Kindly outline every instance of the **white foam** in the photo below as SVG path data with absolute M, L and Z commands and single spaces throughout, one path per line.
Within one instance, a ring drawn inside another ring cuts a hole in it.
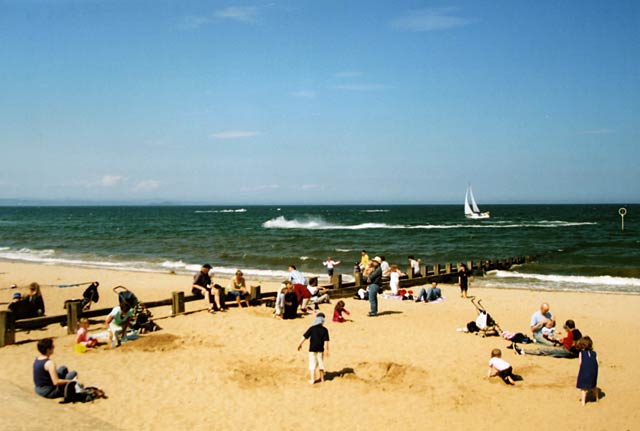
M 195 210 L 194 213 L 242 213 L 247 212 L 247 209 L 243 208 L 239 208 L 241 209 L 233 209 L 213 210 Z
M 391 210 L 381 209 L 371 209 L 367 210 L 361 210 L 361 212 L 370 213 L 386 213 L 390 211 Z
M 345 225 L 329 223 L 319 217 L 312 217 L 302 220 L 295 219 L 289 220 L 282 216 L 263 222 L 262 227 L 269 229 L 296 229 L 319 230 L 353 230 L 376 229 L 423 229 L 428 230 L 433 229 L 437 230 L 452 229 L 497 229 L 520 228 L 558 228 L 576 226 L 591 225 L 598 224 L 593 222 L 578 222 L 546 221 L 530 223 L 509 223 L 501 222 L 496 224 L 484 222 L 478 223 L 472 223 L 437 224 L 437 225 L 428 224 L 414 225 L 394 224 L 378 223 L 364 223 L 353 225 Z
M 640 279 L 636 278 L 616 277 L 606 275 L 602 276 L 577 276 L 567 275 L 545 274 L 520 273 L 516 271 L 503 271 L 499 270 L 486 273 L 492 275 L 498 278 L 507 279 L 511 278 L 527 280 L 532 280 L 553 283 L 566 283 L 586 285 L 640 287 Z

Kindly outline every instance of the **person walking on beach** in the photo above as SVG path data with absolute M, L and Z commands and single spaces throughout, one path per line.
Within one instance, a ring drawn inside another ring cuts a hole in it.
M 422 276 L 420 266 L 420 261 L 415 259 L 413 255 L 409 255 L 408 258 L 410 266 L 410 270 L 412 275 L 412 278 L 418 278 Z
M 463 262 L 459 267 L 458 274 L 459 272 L 459 277 L 458 284 L 460 288 L 461 297 L 466 298 L 469 296 L 467 294 L 468 290 L 469 280 L 469 276 L 468 271 L 466 266 Z
M 333 281 L 334 267 L 340 264 L 342 262 L 340 261 L 334 261 L 332 257 L 328 256 L 327 260 L 323 262 L 323 265 L 327 268 L 327 272 L 330 284 Z
M 514 385 L 515 381 L 514 382 L 513 370 L 511 365 L 501 357 L 501 349 L 496 348 L 491 351 L 491 358 L 489 362 L 488 378 L 499 376 L 506 384 L 510 385 Z
M 214 307 L 214 302 L 218 310 L 223 311 L 220 299 L 220 293 L 218 289 L 212 285 L 212 281 L 209 274 L 211 268 L 211 264 L 204 264 L 198 273 L 194 275 L 194 280 L 192 286 L 192 293 L 204 297 L 208 313 L 215 313 Z M 213 303 L 211 300 L 211 296 L 215 297 Z
M 380 267 L 381 259 L 376 256 L 371 262 L 373 269 L 367 276 L 366 280 L 368 285 L 368 294 L 370 305 L 370 311 L 367 316 L 373 317 L 378 314 L 378 300 L 377 296 L 382 291 L 381 287 L 382 271 Z
M 310 339 L 309 352 L 309 363 L 310 379 L 309 383 L 313 385 L 315 382 L 315 370 L 319 368 L 320 376 L 320 381 L 324 382 L 325 373 L 324 358 L 325 351 L 328 358 L 329 354 L 329 343 L 330 339 L 328 330 L 323 326 L 325 319 L 325 314 L 321 312 L 317 314 L 313 324 L 307 330 L 303 335 L 296 349 L 300 351 L 306 339 Z
M 598 364 L 596 352 L 593 349 L 593 344 L 591 338 L 588 336 L 583 336 L 577 343 L 577 348 L 580 352 L 580 361 L 576 387 L 581 390 L 581 404 L 584 406 L 587 400 L 587 395 L 589 392 L 593 393 L 594 398 L 597 403 L 598 397 L 597 381 L 598 373 Z

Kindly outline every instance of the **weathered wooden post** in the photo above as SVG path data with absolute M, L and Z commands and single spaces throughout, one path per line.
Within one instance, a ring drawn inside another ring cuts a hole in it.
M 483 265 L 482 261 L 479 261 L 476 263 L 476 267 L 478 271 L 482 272 L 483 266 Z
M 440 275 L 440 264 L 434 264 L 433 267 L 433 271 L 435 276 Z
M 361 272 L 354 272 L 354 277 L 355 287 L 357 287 L 361 286 L 362 282 L 362 276 Z
M 445 273 L 447 274 L 451 274 L 452 270 L 452 264 L 449 262 L 448 261 L 445 265 Z
M 67 334 L 74 334 L 78 328 L 78 323 L 82 313 L 82 302 L 77 300 L 67 302 Z
M 15 344 L 15 326 L 14 313 L 10 310 L 2 310 L 0 313 L 0 347 Z
M 332 277 L 331 283 L 333 287 L 333 289 L 340 289 L 342 286 L 342 274 L 333 274 Z
M 175 315 L 180 314 L 185 312 L 184 292 L 180 291 L 176 291 L 172 292 L 172 315 Z
M 473 270 L 473 261 L 469 260 L 466 265 L 468 270 L 470 271 L 468 272 L 472 272 Z
M 428 265 L 424 264 L 421 264 L 421 271 L 422 277 L 427 277 L 428 275 Z
M 257 286 L 252 286 L 250 292 L 250 303 L 252 303 L 260 299 L 261 295 L 261 286 L 259 285 Z
M 406 272 L 408 279 L 413 279 L 413 268 L 410 266 L 409 266 Z

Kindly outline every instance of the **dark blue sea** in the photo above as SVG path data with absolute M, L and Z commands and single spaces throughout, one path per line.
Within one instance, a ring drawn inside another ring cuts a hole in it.
M 508 271 L 494 271 L 475 279 L 475 286 L 512 288 L 640 293 L 640 205 L 626 205 L 625 230 L 621 229 L 620 205 L 499 205 L 482 207 L 492 213 L 491 220 L 465 220 L 462 206 L 396 206 L 370 205 L 364 206 L 247 206 L 240 207 L 184 206 L 0 207 L 0 269 L 3 260 L 139 271 L 193 273 L 203 263 L 210 263 L 219 277 L 241 269 L 252 280 L 277 280 L 285 278 L 288 264 L 294 264 L 307 275 L 325 275 L 322 261 L 330 256 L 343 262 L 337 269 L 348 279 L 363 248 L 372 256 L 384 255 L 388 261 L 407 268 L 407 255 L 414 255 L 426 264 L 532 256 L 537 260 Z

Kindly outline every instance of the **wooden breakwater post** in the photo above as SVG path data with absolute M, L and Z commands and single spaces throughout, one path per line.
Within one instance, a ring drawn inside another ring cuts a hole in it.
M 67 319 L 67 334 L 74 334 L 78 328 L 78 324 L 81 316 L 82 316 L 82 302 L 79 300 L 73 300 L 66 303 Z
M 259 285 L 255 286 L 251 286 L 250 290 L 249 303 L 253 303 L 261 298 L 261 287 L 262 286 Z
M 354 275 L 354 286 L 356 287 L 360 287 L 362 284 L 362 273 L 358 271 L 359 272 L 354 272 L 353 277 Z
M 333 274 L 331 278 L 331 284 L 333 289 L 340 289 L 342 286 L 342 274 Z
M 0 313 L 0 347 L 15 344 L 15 324 L 14 313 L 10 310 L 2 310 Z
M 172 294 L 172 315 L 176 315 L 181 314 L 185 312 L 185 296 L 183 291 L 173 291 Z

